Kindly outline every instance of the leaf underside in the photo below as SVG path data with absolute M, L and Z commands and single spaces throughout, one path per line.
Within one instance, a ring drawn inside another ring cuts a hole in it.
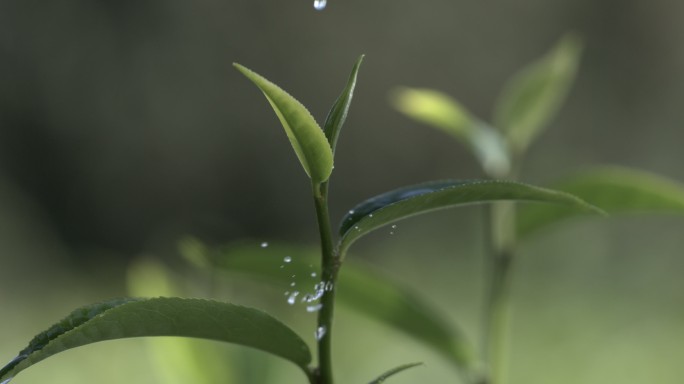
M 369 199 L 353 208 L 343 219 L 340 225 L 340 231 L 341 237 L 339 247 L 340 253 L 343 257 L 350 245 L 363 236 L 383 226 L 399 220 L 423 213 L 469 204 L 482 203 L 505 200 L 562 204 L 574 210 L 601 213 L 599 210 L 576 197 L 566 193 L 515 182 L 487 180 L 447 180 L 426 183 L 394 190 Z
M 302 339 L 286 326 L 266 313 L 250 308 L 210 300 L 171 298 L 154 298 L 152 299 L 122 299 L 88 306 L 75 310 L 66 318 L 34 338 L 30 343 L 19 355 L 0 371 L 0 381 L 5 382 L 23 370 L 51 356 L 73 348 L 102 341 L 126 338 L 153 336 L 176 336 L 206 339 L 234 343 L 262 350 L 289 360 L 305 370 L 311 359 L 310 351 Z
M 552 188 L 571 193 L 600 208 L 609 214 L 654 213 L 684 215 L 684 185 L 656 174 L 628 168 L 612 166 L 603 166 L 576 173 L 554 184 Z M 560 206 L 541 207 L 537 206 L 524 206 L 519 210 L 517 220 L 517 231 L 520 238 L 528 237 L 534 234 L 539 230 L 563 220 L 583 214 Z

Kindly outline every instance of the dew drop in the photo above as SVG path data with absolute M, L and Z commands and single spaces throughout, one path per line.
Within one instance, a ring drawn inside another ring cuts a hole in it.
M 371 214 L 368 215 L 368 217 L 372 218 L 373 216 L 372 212 Z
M 319 11 L 323 10 L 326 6 L 327 4 L 327 0 L 314 0 L 314 4 L 313 5 L 315 9 Z
M 283 260 L 286 263 L 290 263 L 292 261 L 292 257 L 290 256 L 285 256 Z
M 297 296 L 299 295 L 299 293 L 298 291 L 294 291 L 289 295 L 287 300 L 288 304 L 293 305 L 295 304 Z
M 392 225 L 391 227 L 392 229 L 396 229 L 397 227 L 396 223 L 395 225 Z
M 296 284 L 296 282 L 291 282 L 290 285 L 292 287 L 294 287 Z
M 306 307 L 306 311 L 310 313 L 316 312 L 320 310 L 321 309 L 323 305 L 319 303 L 319 304 L 310 305 Z
M 325 284 L 325 291 L 332 291 L 334 287 L 334 285 L 332 281 L 330 281 Z
M 352 215 L 356 212 L 353 210 L 349 210 L 348 213 L 350 215 Z
M 288 291 L 287 291 L 283 293 L 285 294 L 283 295 L 287 296 L 291 293 Z
M 315 332 L 315 336 L 316 340 L 319 340 L 323 338 L 327 331 L 326 327 L 322 326 L 321 326 L 317 328 Z
M 317 273 L 315 272 L 311 272 L 310 276 L 312 277 L 316 277 L 317 275 Z
M 267 248 L 269 245 L 269 243 L 267 242 L 262 242 L 260 245 L 261 248 Z M 2 384 L 1 382 L 0 384 Z

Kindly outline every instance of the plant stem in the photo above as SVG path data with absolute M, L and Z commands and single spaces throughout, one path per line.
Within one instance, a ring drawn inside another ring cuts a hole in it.
M 488 375 L 482 384 L 505 384 L 505 369 L 507 352 L 509 305 L 511 278 L 511 271 L 514 259 L 515 245 L 515 205 L 511 202 L 497 202 L 487 208 L 487 227 L 488 258 L 487 267 L 489 280 L 483 328 L 483 351 Z
M 318 321 L 316 335 L 318 346 L 318 367 L 314 372 L 316 384 L 333 384 L 332 353 L 332 327 L 334 306 L 337 278 L 340 265 L 340 261 L 334 246 L 333 241 L 328 209 L 327 198 L 328 191 L 327 182 L 313 186 L 313 192 L 321 243 L 322 258 L 321 273 L 321 281 L 326 287 L 321 298 L 322 309 L 318 312 Z

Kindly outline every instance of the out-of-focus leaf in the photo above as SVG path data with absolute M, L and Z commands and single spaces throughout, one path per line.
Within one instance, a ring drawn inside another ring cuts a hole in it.
M 347 260 L 341 270 L 336 290 L 339 303 L 405 333 L 430 347 L 466 373 L 471 367 L 474 359 L 471 345 L 460 330 L 448 320 L 444 313 L 409 288 L 366 265 L 354 260 Z M 316 260 L 320 251 L 314 248 L 270 245 L 266 248 L 259 248 L 256 242 L 250 244 L 242 243 L 211 249 L 195 239 L 189 238 L 181 241 L 181 252 L 186 253 L 204 253 L 206 258 L 213 260 L 215 267 L 237 275 L 241 274 L 281 288 L 290 295 L 297 290 L 296 301 L 291 301 L 294 306 L 303 306 L 312 303 L 301 303 L 301 299 L 315 292 L 315 286 L 320 283 L 320 278 L 312 276 L 318 265 Z
M 310 113 L 300 102 L 276 85 L 258 74 L 239 64 L 234 63 L 235 68 L 237 69 L 257 86 L 264 94 L 276 113 L 304 169 L 315 185 L 321 183 L 329 179 L 333 166 L 333 159 L 332 150 L 324 133 Z
M 604 166 L 577 173 L 554 184 L 555 189 L 562 190 L 577 196 L 611 214 L 646 213 L 666 213 L 684 215 L 684 185 L 666 178 L 647 172 L 627 168 L 610 166 Z M 526 206 L 519 209 L 517 226 L 519 238 L 525 237 L 548 225 L 582 213 L 568 209 L 562 206 Z
M 487 180 L 449 180 L 421 184 L 402 188 L 385 193 L 367 200 L 356 206 L 344 217 L 340 226 L 341 237 L 339 246 L 340 254 L 344 255 L 351 244 L 363 236 L 380 227 L 405 218 L 432 211 L 468 204 L 489 202 L 503 200 L 523 201 L 562 204 L 574 210 L 599 213 L 601 211 L 574 196 L 566 193 L 515 182 Z
M 572 34 L 568 34 L 561 39 L 552 51 L 540 60 L 525 68 L 513 77 L 505 87 L 495 109 L 494 125 L 504 131 L 512 150 L 518 153 L 524 152 L 529 145 L 545 127 L 554 116 L 565 99 L 574 79 L 578 66 L 581 50 L 581 44 L 579 38 Z
M 240 364 L 232 360 L 233 356 L 219 343 L 204 343 L 196 339 L 184 338 L 163 338 L 154 340 L 149 337 L 146 341 L 146 349 L 148 350 L 149 368 L 155 375 L 159 383 L 170 384 L 213 384 L 220 381 L 235 381 L 236 371 L 240 370 Z M 135 297 L 141 297 L 178 296 L 183 294 L 175 282 L 179 279 L 173 274 L 166 265 L 152 258 L 145 258 L 136 261 L 128 268 L 127 281 L 129 293 Z
M 324 131 L 334 155 L 338 137 L 343 125 L 346 120 L 349 108 L 353 97 L 353 93 L 355 88 L 359 69 L 365 55 L 361 55 L 356 62 L 349 77 L 347 84 L 329 112 L 324 125 Z
M 66 318 L 34 338 L 24 350 L 6 366 L 0 370 L 0 379 L 4 384 L 21 371 L 51 356 L 73 348 L 102 341 L 126 338 L 150 336 L 178 336 L 207 339 L 239 344 L 259 349 L 286 359 L 296 364 L 306 372 L 311 359 L 310 351 L 302 339 L 289 328 L 277 320 L 263 312 L 253 309 L 221 302 L 197 299 L 164 298 L 152 299 L 121 299 L 83 307 L 74 311 Z
M 388 378 L 394 375 L 403 371 L 417 366 L 422 365 L 422 363 L 408 363 L 410 364 L 405 364 L 392 369 L 384 373 L 380 376 L 374 380 L 369 383 L 370 384 L 377 384 L 382 383 Z
M 506 174 L 510 169 L 509 157 L 505 142 L 500 133 L 471 115 L 461 104 L 449 96 L 437 90 L 412 88 L 398 88 L 392 93 L 391 98 L 392 103 L 397 110 L 414 119 L 441 130 L 467 146 L 479 160 L 484 170 L 489 174 L 495 176 Z

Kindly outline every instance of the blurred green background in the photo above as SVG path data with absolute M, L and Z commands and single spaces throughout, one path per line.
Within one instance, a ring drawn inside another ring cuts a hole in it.
M 323 12 L 314 11 L 310 1 L 84 1 L 0 0 L 0 313 L 0 361 L 8 361 L 35 334 L 79 305 L 125 294 L 128 263 L 146 254 L 174 263 L 176 239 L 189 233 L 214 243 L 239 239 L 317 243 L 307 180 L 270 108 L 256 89 L 229 65 L 235 60 L 267 76 L 302 101 L 321 122 L 359 54 L 366 53 L 350 115 L 340 139 L 331 189 L 333 221 L 362 199 L 401 185 L 439 178 L 469 178 L 481 176 L 474 159 L 455 142 L 396 113 L 388 104 L 388 91 L 399 85 L 436 88 L 454 96 L 480 117 L 488 118 L 502 84 L 518 69 L 547 51 L 564 32 L 574 29 L 584 38 L 585 48 L 577 82 L 551 129 L 531 149 L 522 179 L 541 184 L 574 169 L 598 163 L 622 164 L 684 180 L 681 154 L 684 88 L 684 3 L 669 1 L 522 0 L 512 3 L 441 0 L 331 0 Z M 684 284 L 681 280 L 684 219 L 646 217 L 571 222 L 523 246 L 514 289 L 514 318 L 510 377 L 512 383 L 679 383 L 684 371 Z M 424 292 L 476 338 L 481 284 L 480 210 L 474 207 L 408 220 L 392 235 L 382 232 L 360 242 L 353 256 L 366 259 Z M 456 373 L 436 355 L 406 337 L 341 308 L 337 321 L 336 368 L 340 383 L 365 382 L 387 368 L 413 360 L 427 363 L 392 379 L 394 383 L 451 382 Z M 152 360 L 141 340 L 128 340 L 89 346 L 57 356 L 19 376 L 14 383 L 123 383 L 169 382 L 155 377 Z M 296 314 L 282 302 L 281 293 L 232 282 L 220 298 L 275 311 L 306 334 L 312 327 L 312 315 Z M 263 374 L 234 382 L 299 383 L 304 378 L 286 363 L 228 345 L 242 371 L 252 367 Z

